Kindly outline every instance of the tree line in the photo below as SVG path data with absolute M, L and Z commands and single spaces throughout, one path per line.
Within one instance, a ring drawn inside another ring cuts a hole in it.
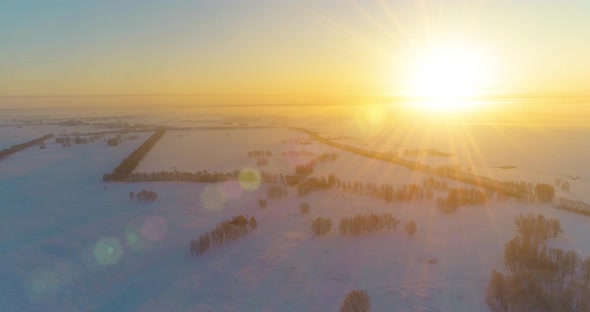
M 557 204 L 555 206 L 556 208 L 570 211 L 582 214 L 589 215 L 590 215 L 590 205 L 583 202 L 569 199 L 562 197 L 561 196 L 558 200 Z
M 157 200 L 158 196 L 156 192 L 155 191 L 147 190 L 144 189 L 136 193 L 132 192 L 133 191 L 129 192 L 129 196 L 132 201 L 135 197 L 136 198 L 140 201 L 153 201 Z
M 220 223 L 212 230 L 201 235 L 196 239 L 192 239 L 189 243 L 189 247 L 191 255 L 195 255 L 197 256 L 202 255 L 210 249 L 214 247 L 218 247 L 226 243 L 237 239 L 244 236 L 249 233 L 249 231 L 256 229 L 258 224 L 256 218 L 242 215 L 237 215 Z
M 250 158 L 271 157 L 272 157 L 272 152 L 268 150 L 265 151 L 261 150 L 253 150 L 255 151 L 251 151 L 247 152 L 247 157 Z
M 312 139 L 324 144 L 345 150 L 365 157 L 377 159 L 397 164 L 408 168 L 412 170 L 418 170 L 470 184 L 499 193 L 503 196 L 509 196 L 526 201 L 533 201 L 535 198 L 541 202 L 550 202 L 553 198 L 554 190 L 544 185 L 540 186 L 534 190 L 532 184 L 524 182 L 504 181 L 498 181 L 490 178 L 478 176 L 462 171 L 460 167 L 455 165 L 445 166 L 432 166 L 409 160 L 398 157 L 396 152 L 381 152 L 355 147 L 330 140 L 323 137 L 318 133 L 301 127 L 291 127 L 291 129 L 303 132 L 308 135 Z
M 12 154 L 20 151 L 32 146 L 43 143 L 44 141 L 53 137 L 53 134 L 50 134 L 43 136 L 24 143 L 12 145 L 11 147 L 3 150 L 0 150 L 0 160 L 7 157 Z
M 151 136 L 141 145 L 122 161 L 117 167 L 113 169 L 112 173 L 108 173 L 103 175 L 103 181 L 107 182 L 112 181 L 127 181 L 129 176 L 143 158 L 158 141 L 165 133 L 166 129 L 163 128 L 158 130 Z

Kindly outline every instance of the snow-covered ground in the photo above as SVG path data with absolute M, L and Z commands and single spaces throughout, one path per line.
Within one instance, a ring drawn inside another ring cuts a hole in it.
M 282 144 L 283 141 L 293 138 L 307 138 L 307 136 L 299 132 L 280 128 L 270 128 L 266 129 L 209 130 L 167 131 L 137 168 L 136 172 L 149 172 L 163 170 L 195 171 L 204 170 L 225 172 L 247 168 L 256 167 L 257 159 L 267 157 L 257 157 L 247 158 L 248 152 L 255 151 L 271 151 L 273 156 L 268 158 L 269 164 L 259 169 L 270 172 L 292 173 L 294 166 L 300 164 L 308 162 L 311 157 L 283 157 L 281 152 L 306 150 L 315 153 L 319 153 L 330 148 L 318 144 L 310 145 Z
M 354 289 L 366 289 L 374 311 L 486 311 L 485 290 L 491 270 L 503 268 L 503 246 L 515 234 L 514 217 L 521 213 L 542 213 L 546 216 L 559 218 L 566 232 L 549 243 L 576 251 L 582 256 L 590 256 L 590 242 L 587 231 L 590 218 L 544 206 L 507 201 L 491 201 L 486 206 L 462 207 L 456 214 L 445 215 L 429 200 L 388 204 L 381 200 L 337 191 L 317 192 L 300 198 L 292 187 L 286 199 L 269 199 L 267 208 L 258 208 L 257 200 L 266 197 L 266 184 L 255 190 L 243 190 L 238 183 L 210 184 L 184 183 L 102 183 L 100 179 L 146 139 L 151 133 L 143 133 L 140 140 L 127 141 L 117 147 L 95 144 L 72 145 L 69 149 L 50 143 L 46 149 L 30 148 L 0 161 L 0 311 L 336 311 L 347 292 Z M 319 163 L 313 175 L 336 174 L 344 180 L 398 184 L 415 183 L 426 177 L 395 165 L 370 159 L 314 143 L 309 145 L 279 144 L 285 139 L 304 136 L 299 132 L 282 129 L 253 129 L 225 131 L 168 131 L 140 164 L 137 171 L 178 170 L 232 170 L 255 166 L 255 160 L 245 157 L 249 150 L 270 150 L 274 155 L 264 170 L 289 173 L 291 161 L 279 154 L 288 150 L 306 150 L 318 153 L 335 152 L 339 157 L 335 162 Z M 247 214 L 258 218 L 258 228 L 247 235 L 198 257 L 189 256 L 188 241 L 214 228 L 216 224 L 237 214 Z M 418 226 L 417 234 L 407 235 L 403 229 L 353 238 L 341 236 L 336 229 L 340 218 L 368 212 L 389 212 L 403 221 L 414 220 Z M 314 237 L 310 227 L 311 220 L 319 216 L 332 218 L 335 225 L 327 237 Z M 128 193 L 150 188 L 158 193 L 158 200 L 150 204 L 130 200 Z M 297 206 L 303 201 L 310 202 L 311 212 L 303 217 Z M 520 167 L 522 159 L 515 157 L 508 163 Z M 584 192 L 572 183 L 572 192 Z M 295 163 L 304 163 L 307 159 L 294 159 Z M 429 259 L 437 259 L 437 264 L 428 264 Z M 446 151 L 442 146 L 426 146 Z M 525 174 L 517 179 L 529 180 Z

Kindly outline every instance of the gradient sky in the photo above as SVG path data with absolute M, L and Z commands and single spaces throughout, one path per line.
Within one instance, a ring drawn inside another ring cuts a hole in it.
M 338 96 L 368 96 L 403 92 L 405 63 L 425 44 L 433 40 L 461 40 L 485 49 L 493 68 L 493 81 L 486 92 L 490 94 L 565 95 L 588 95 L 590 90 L 590 1 L 521 0 L 517 1 L 345 1 L 264 1 L 214 0 L 208 1 L 152 0 L 54 0 L 0 0 L 0 96 L 103 95 L 204 95 L 230 101 L 232 96 L 271 96 L 315 98 Z

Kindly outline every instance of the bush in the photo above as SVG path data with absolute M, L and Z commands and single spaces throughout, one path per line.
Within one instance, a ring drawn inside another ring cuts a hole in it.
M 366 291 L 355 290 L 348 293 L 342 303 L 340 310 L 342 312 L 366 312 L 370 311 L 370 299 Z
M 265 199 L 261 199 L 258 201 L 260 208 L 266 208 L 267 204 L 267 201 Z
M 142 190 L 136 194 L 136 198 L 141 201 L 153 201 L 157 200 L 158 196 L 156 192 L 148 190 Z
M 302 215 L 309 213 L 310 209 L 309 204 L 306 202 L 302 202 L 299 206 L 300 211 Z
M 555 193 L 555 189 L 552 185 L 540 183 L 535 185 L 535 194 L 539 202 L 545 203 L 550 202 L 553 200 Z
M 414 234 L 417 230 L 417 226 L 415 222 L 414 221 L 410 221 L 406 223 L 405 228 L 406 232 L 409 234 Z
M 327 218 L 317 217 L 319 218 L 315 218 L 312 222 L 312 230 L 316 235 L 321 236 L 326 235 L 330 232 L 332 225 L 332 220 L 328 218 Z

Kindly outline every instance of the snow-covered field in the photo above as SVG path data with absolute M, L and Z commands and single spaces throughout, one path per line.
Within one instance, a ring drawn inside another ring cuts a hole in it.
M 306 163 L 312 158 L 308 157 L 283 157 L 281 152 L 305 150 L 316 153 L 321 153 L 327 150 L 337 151 L 318 144 L 308 145 L 282 144 L 283 141 L 293 138 L 307 138 L 307 136 L 299 132 L 280 128 L 269 128 L 267 129 L 208 130 L 168 131 L 140 164 L 136 170 L 138 172 L 149 172 L 162 170 L 196 171 L 203 170 L 224 172 L 243 169 L 256 166 L 256 162 L 259 157 L 248 158 L 247 153 L 253 151 L 271 151 L 273 156 L 268 158 L 270 164 L 260 169 L 269 172 L 291 173 L 295 165 Z
M 444 216 L 430 200 L 388 204 L 381 200 L 334 190 L 312 193 L 302 198 L 291 188 L 286 199 L 269 199 L 267 208 L 258 208 L 257 200 L 266 197 L 266 184 L 255 190 L 243 190 L 238 183 L 212 184 L 186 183 L 101 183 L 101 175 L 111 170 L 151 134 L 142 133 L 139 140 L 127 141 L 115 148 L 96 143 L 63 148 L 51 142 L 46 149 L 30 148 L 0 161 L 0 311 L 336 311 L 348 291 L 355 289 L 367 289 L 374 311 L 488 311 L 485 301 L 485 290 L 491 270 L 503 268 L 503 246 L 515 234 L 514 217 L 521 213 L 539 213 L 560 219 L 566 233 L 549 242 L 553 245 L 575 250 L 582 256 L 590 256 L 590 242 L 587 231 L 590 218 L 555 209 L 548 205 L 521 204 L 513 200 L 491 201 L 485 206 L 463 207 L 455 214 Z M 305 163 L 308 159 L 291 159 L 279 155 L 282 151 L 295 150 L 338 153 L 337 161 L 318 164 L 314 175 L 336 174 L 344 180 L 395 184 L 418 183 L 427 176 L 389 163 L 369 159 L 315 143 L 308 145 L 279 144 L 284 140 L 304 135 L 287 129 L 168 131 L 139 165 L 137 172 L 164 170 L 223 171 L 256 166 L 256 158 L 246 158 L 248 150 L 269 150 L 273 152 L 269 165 L 260 170 L 291 173 L 293 163 Z M 235 214 L 246 214 L 257 217 L 259 227 L 247 235 L 198 257 L 189 256 L 188 242 Z M 337 230 L 339 218 L 367 212 L 388 212 L 400 219 L 417 221 L 418 233 L 407 235 L 400 226 L 397 231 L 354 237 L 342 237 Z M 316 237 L 311 233 L 310 221 L 318 216 L 331 218 L 336 225 L 327 237 Z M 521 167 L 532 163 L 521 158 L 513 145 L 513 152 L 503 149 L 496 152 L 510 165 Z M 129 199 L 129 192 L 150 189 L 158 193 L 158 201 L 142 203 Z M 517 145 L 529 150 L 532 158 L 554 159 L 530 147 Z M 310 202 L 311 212 L 303 217 L 297 206 L 303 201 Z M 572 193 L 583 198 L 584 188 L 572 181 Z M 451 151 L 433 140 L 430 145 L 418 147 Z M 545 144 L 547 154 L 553 155 L 554 147 Z M 570 173 L 585 177 L 583 168 Z M 532 176 L 527 173 L 517 179 L 528 181 Z M 0 142 L 5 145 L 4 133 L 1 129 Z M 497 169 L 516 174 L 516 169 Z M 580 159 L 571 166 L 583 166 Z M 496 150 L 490 147 L 484 156 Z M 29 140 L 24 135 L 17 142 Z M 559 167 L 548 167 L 551 173 Z

